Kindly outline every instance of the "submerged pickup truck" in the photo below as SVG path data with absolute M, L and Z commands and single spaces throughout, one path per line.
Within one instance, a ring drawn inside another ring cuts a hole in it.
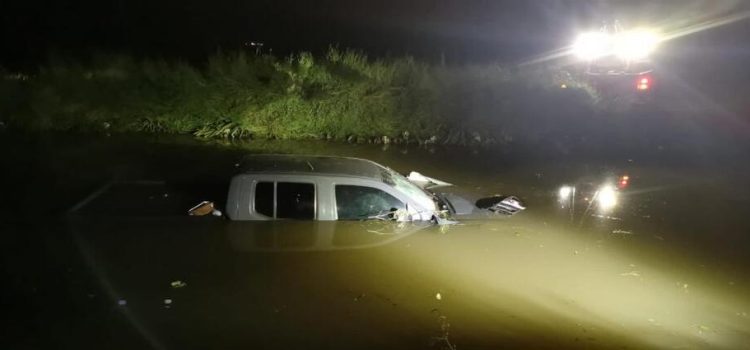
M 451 184 L 433 179 L 414 172 L 405 177 L 395 171 L 371 161 L 355 158 L 319 156 L 263 155 L 246 158 L 244 171 L 233 178 L 230 185 L 226 209 L 227 216 L 233 220 L 258 220 L 289 219 L 331 221 L 340 220 L 363 220 L 372 219 L 406 221 L 432 221 L 441 222 L 463 216 L 473 216 L 479 214 L 499 214 L 512 215 L 526 208 L 514 197 L 490 197 L 472 203 L 468 200 L 454 195 L 437 191 Z
M 352 158 L 320 156 L 260 155 L 248 157 L 237 165 L 229 184 L 226 205 L 217 207 L 207 201 L 194 205 L 205 199 L 218 198 L 227 192 L 227 183 L 180 183 L 157 181 L 113 181 L 101 187 L 68 210 L 67 221 L 83 251 L 92 242 L 103 245 L 112 245 L 113 252 L 144 241 L 161 242 L 167 246 L 177 244 L 175 237 L 189 236 L 207 240 L 207 246 L 217 234 L 226 238 L 235 251 L 322 251 L 372 248 L 400 240 L 435 224 L 446 225 L 469 219 L 503 218 L 522 211 L 524 207 L 517 198 L 496 196 L 473 200 L 446 191 L 451 185 L 413 172 L 406 177 L 390 169 L 368 160 Z M 185 254 L 199 256 L 206 253 L 198 248 Z
M 245 158 L 240 165 L 240 171 L 230 181 L 224 214 L 232 221 L 305 220 L 328 221 L 363 220 L 382 220 L 447 223 L 466 218 L 504 217 L 516 214 L 525 208 L 517 198 L 512 196 L 495 196 L 472 200 L 442 190 L 452 185 L 412 172 L 406 177 L 386 167 L 371 161 L 357 158 L 321 156 L 277 155 L 253 155 Z M 126 207 L 128 201 L 115 199 L 99 204 L 99 197 L 108 196 L 114 186 L 110 185 L 96 192 L 74 207 L 71 211 L 92 210 L 97 211 L 101 205 L 119 211 L 137 212 L 147 205 L 135 205 L 136 209 Z M 127 193 L 137 192 L 130 183 L 131 188 L 121 191 Z M 213 210 L 214 215 L 221 215 L 218 210 Z M 213 212 L 203 210 L 203 214 Z

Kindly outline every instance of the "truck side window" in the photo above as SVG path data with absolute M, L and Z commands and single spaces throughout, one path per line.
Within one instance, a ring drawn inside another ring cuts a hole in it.
M 310 220 L 314 219 L 315 211 L 315 188 L 313 184 L 307 183 L 277 182 L 277 205 L 276 218 L 282 218 L 304 220 Z
M 254 211 L 258 213 L 266 216 L 272 218 L 274 217 L 274 182 L 258 182 L 255 188 Z
M 405 209 L 404 203 L 391 195 L 381 190 L 372 187 L 348 185 L 336 185 L 335 190 L 337 211 L 339 220 L 362 220 L 376 215 L 380 215 L 391 211 L 395 209 Z

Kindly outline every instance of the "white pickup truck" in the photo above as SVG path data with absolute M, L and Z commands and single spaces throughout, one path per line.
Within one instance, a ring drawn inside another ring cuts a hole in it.
M 304 220 L 329 221 L 366 220 L 384 220 L 450 223 L 456 219 L 513 215 L 525 209 L 517 198 L 510 196 L 495 196 L 472 201 L 456 195 L 437 191 L 451 185 L 413 172 L 406 177 L 388 168 L 368 160 L 344 157 L 285 155 L 253 155 L 245 158 L 240 165 L 240 172 L 231 179 L 224 214 L 233 221 Z M 189 203 L 180 202 L 179 193 L 161 194 L 159 189 L 163 184 L 156 182 L 130 182 L 109 184 L 76 205 L 70 212 L 115 212 L 138 216 L 147 212 L 155 216 L 169 208 L 173 217 L 178 211 L 174 210 L 178 204 L 185 210 Z
M 329 221 L 342 220 L 387 219 L 402 221 L 439 221 L 465 215 L 483 213 L 512 215 L 526 208 L 514 197 L 489 197 L 474 203 L 453 195 L 440 193 L 435 190 L 451 185 L 413 172 L 407 178 L 388 168 L 368 160 L 342 157 L 282 155 L 262 155 L 246 158 L 244 171 L 233 178 L 230 185 L 225 214 L 232 220 L 259 220 L 288 219 Z

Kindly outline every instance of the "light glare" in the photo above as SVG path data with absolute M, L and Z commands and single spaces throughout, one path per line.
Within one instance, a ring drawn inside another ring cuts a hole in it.
M 562 186 L 559 191 L 559 196 L 560 200 L 567 200 L 571 193 L 572 192 L 572 188 L 569 186 Z
M 610 34 L 602 32 L 588 32 L 579 35 L 573 46 L 573 53 L 580 58 L 586 60 L 595 60 L 607 56 L 613 55 L 622 60 L 628 61 L 641 60 L 646 59 L 655 50 L 657 45 L 660 40 L 658 35 L 652 31 L 644 29 L 637 29 L 610 35 Z
M 591 32 L 579 35 L 573 47 L 573 51 L 579 58 L 587 60 L 592 60 L 609 55 L 610 54 L 611 48 L 611 39 L 608 34 L 599 32 Z
M 657 35 L 653 32 L 641 29 L 622 33 L 615 36 L 613 45 L 614 49 L 613 50 L 615 55 L 622 60 L 638 60 L 647 58 L 655 49 L 659 40 Z
M 597 203 L 600 209 L 606 211 L 611 209 L 616 206 L 617 202 L 617 194 L 615 188 L 612 186 L 606 185 L 599 189 L 597 196 Z

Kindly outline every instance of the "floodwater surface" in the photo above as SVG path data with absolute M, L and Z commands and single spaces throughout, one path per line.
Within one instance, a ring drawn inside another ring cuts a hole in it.
M 623 348 L 738 349 L 750 345 L 750 259 L 746 253 L 750 245 L 750 197 L 740 152 L 709 156 L 655 144 L 639 150 L 551 149 L 534 152 L 524 148 L 484 149 L 340 144 L 320 142 L 255 141 L 231 145 L 195 141 L 190 138 L 77 138 L 54 135 L 19 138 L 12 143 L 15 151 L 6 161 L 2 214 L 5 322 L 2 332 L 6 348 L 219 349 L 364 348 L 451 349 L 544 348 Z M 448 226 L 378 222 L 313 222 L 237 223 L 214 217 L 187 217 L 187 205 L 210 199 L 222 206 L 228 180 L 242 156 L 249 153 L 300 153 L 364 157 L 405 173 L 414 170 L 478 194 L 513 194 L 522 199 L 529 209 L 511 218 L 466 221 Z M 113 208 L 117 215 L 65 216 L 64 211 L 113 178 L 119 181 L 164 181 L 156 186 L 122 190 L 131 200 Z M 579 188 L 580 204 L 592 199 L 588 188 L 615 182 L 626 174 L 629 179 L 614 208 L 605 212 L 579 205 L 574 209 L 561 203 L 559 188 L 564 185 Z M 176 210 L 160 217 L 159 209 Z

